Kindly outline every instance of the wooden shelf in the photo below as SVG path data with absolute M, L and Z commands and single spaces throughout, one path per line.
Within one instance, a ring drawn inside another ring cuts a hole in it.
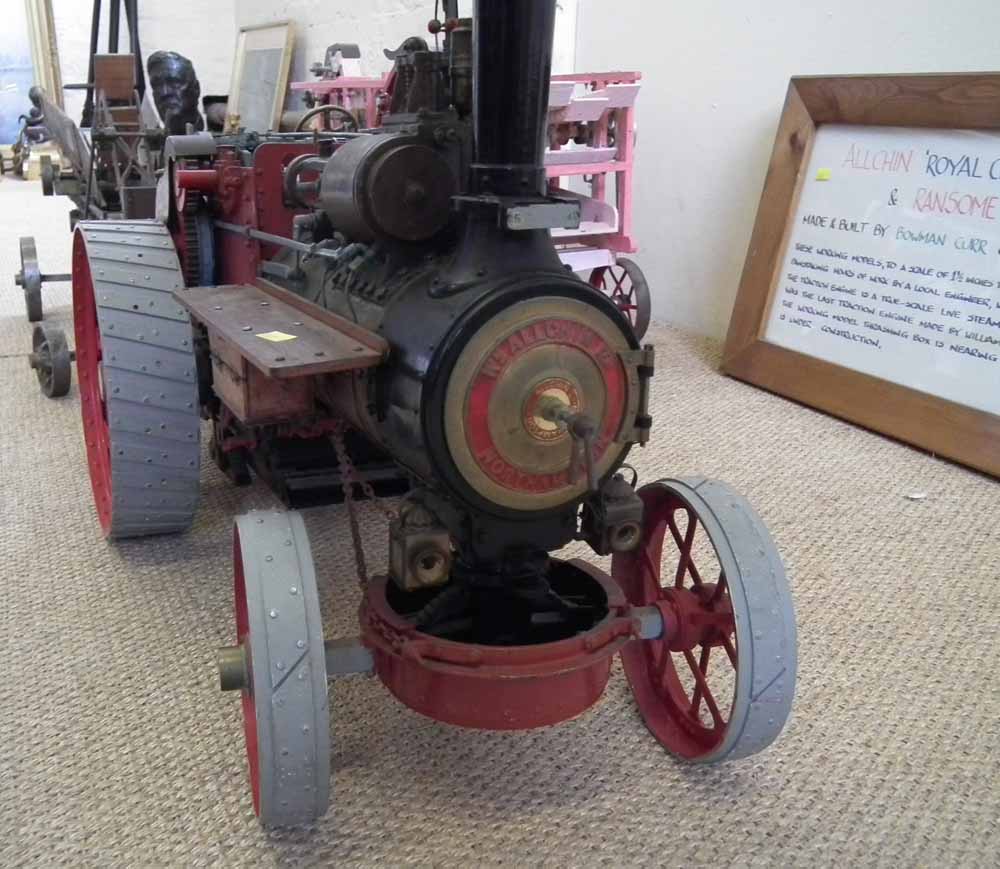
M 217 335 L 236 348 L 245 360 L 268 376 L 281 379 L 336 372 L 375 366 L 381 362 L 386 352 L 384 339 L 342 318 L 298 298 L 283 299 L 280 294 L 292 295 L 278 288 L 247 285 L 223 285 L 215 287 L 184 288 L 174 292 L 175 297 L 189 310 L 193 318 L 205 324 L 211 334 Z
M 560 177 L 615 172 L 625 172 L 628 165 L 622 161 L 608 161 L 610 162 L 552 164 L 546 166 L 546 173 L 548 177 Z

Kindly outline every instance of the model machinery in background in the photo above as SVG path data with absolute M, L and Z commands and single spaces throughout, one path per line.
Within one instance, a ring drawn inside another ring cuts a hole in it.
M 335 43 L 326 48 L 323 62 L 313 64 L 310 71 L 316 76 L 316 80 L 290 83 L 292 92 L 301 92 L 306 111 L 299 113 L 288 113 L 290 128 L 302 130 L 312 127 L 324 130 L 353 130 L 378 126 L 381 122 L 381 113 L 390 84 L 389 77 L 364 77 L 360 75 L 360 50 L 358 45 L 351 43 Z
M 41 105 L 45 123 L 62 156 L 62 163 L 54 164 L 48 155 L 42 155 L 40 166 L 43 194 L 69 196 L 76 207 L 70 213 L 70 229 L 81 219 L 152 218 L 155 212 L 156 170 L 165 135 L 159 127 L 144 128 L 135 89 L 134 66 L 132 55 L 104 55 L 94 58 L 96 96 L 89 140 L 75 123 L 39 88 L 33 88 Z M 35 370 L 43 392 L 51 397 L 65 395 L 70 385 L 69 351 L 60 330 L 40 325 L 35 328 L 30 363 Z M 67 274 L 43 274 L 40 269 L 34 237 L 28 236 L 19 238 L 21 267 L 14 280 L 23 290 L 28 321 L 37 322 L 43 319 L 42 284 L 69 280 Z
M 28 94 L 49 137 L 58 147 L 62 158 L 57 165 L 45 154 L 39 162 L 43 195 L 67 195 L 75 206 L 70 215 L 70 229 L 81 219 L 150 219 L 154 217 L 158 174 L 162 164 L 164 141 L 169 134 L 202 128 L 203 122 L 198 111 L 199 84 L 190 60 L 174 52 L 156 52 L 149 57 L 150 90 L 147 94 L 138 37 L 137 0 L 124 0 L 131 53 L 118 53 L 121 2 L 111 0 L 107 55 L 97 53 L 101 13 L 101 0 L 94 0 L 88 82 L 66 88 L 87 90 L 80 126 L 75 123 L 42 89 L 34 86 Z M 44 394 L 54 398 L 67 394 L 71 383 L 71 362 L 74 357 L 60 329 L 39 325 L 34 330 L 29 360 Z M 28 321 L 37 322 L 43 319 L 42 284 L 69 280 L 70 274 L 42 274 L 33 236 L 19 238 L 20 268 L 14 280 L 23 290 Z
M 30 88 L 29 93 L 29 99 L 32 104 L 28 112 L 18 117 L 19 128 L 17 137 L 11 148 L 10 165 L 10 170 L 14 175 L 23 178 L 27 170 L 32 146 L 36 144 L 41 144 L 49 140 L 48 130 L 45 126 L 37 88 Z M 7 159 L 0 155 L 0 174 L 7 174 Z
M 744 499 L 722 483 L 701 479 L 667 479 L 637 488 L 627 454 L 654 436 L 648 408 L 655 356 L 614 300 L 564 268 L 550 232 L 579 230 L 587 215 L 579 197 L 551 188 L 544 163 L 555 0 L 477 0 L 474 17 L 436 25 L 445 35 L 440 51 L 414 40 L 395 59 L 395 87 L 381 126 L 367 131 L 314 133 L 307 138 L 185 136 L 167 140 L 162 221 L 81 221 L 73 243 L 73 301 L 84 435 L 97 512 L 104 532 L 114 538 L 184 530 L 196 515 L 202 419 L 211 421 L 211 455 L 237 481 L 252 467 L 289 503 L 317 503 L 345 497 L 362 597 L 358 637 L 324 639 L 314 565 L 302 518 L 294 512 L 258 512 L 238 518 L 234 531 L 235 644 L 219 653 L 223 688 L 240 691 L 254 808 L 265 824 L 298 824 L 325 813 L 330 789 L 328 678 L 373 672 L 402 703 L 437 720 L 473 728 L 518 729 L 551 724 L 577 715 L 599 699 L 619 653 L 640 711 L 655 739 L 686 761 L 707 762 L 743 757 L 766 747 L 780 732 L 790 709 L 796 669 L 796 630 L 782 563 L 764 525 Z M 354 498 L 364 494 L 388 519 L 388 565 L 370 577 Z M 590 563 L 551 555 L 575 539 L 612 558 L 611 576 Z M 378 501 L 379 488 L 408 490 L 394 507 Z
M 63 158 L 57 165 L 45 154 L 40 161 L 43 194 L 68 196 L 76 206 L 70 213 L 70 229 L 81 219 L 152 219 L 155 215 L 157 180 L 166 133 L 157 116 L 140 105 L 133 55 L 111 54 L 93 57 L 94 99 L 89 137 L 39 88 L 31 89 L 40 106 L 45 123 Z M 187 110 L 191 88 L 197 101 L 197 79 L 183 67 L 191 62 L 173 53 L 158 52 L 149 59 L 161 115 L 177 127 L 179 118 L 198 118 L 196 106 L 193 115 Z M 34 331 L 30 365 L 35 369 L 42 392 L 51 397 L 64 396 L 70 388 L 72 354 L 60 329 L 39 324 Z M 28 321 L 37 322 L 43 319 L 42 284 L 70 280 L 70 274 L 42 274 L 33 236 L 19 238 L 21 267 L 14 280 L 23 290 Z
M 58 101 L 37 86 L 30 89 L 29 97 L 50 139 L 58 146 L 64 165 L 54 164 L 48 155 L 41 156 L 40 167 L 43 194 L 68 196 L 76 206 L 70 217 L 71 228 L 79 218 L 101 218 L 108 214 L 136 217 L 153 216 L 151 191 L 155 191 L 155 167 L 141 147 L 143 134 L 139 108 L 145 89 L 138 30 L 137 0 L 111 0 L 108 27 L 108 54 L 98 54 L 102 0 L 93 0 L 88 82 L 68 85 L 64 88 L 87 91 L 79 126 L 65 114 Z M 21 267 L 14 282 L 23 288 L 28 319 L 33 323 L 42 319 L 41 285 L 47 281 L 66 281 L 69 275 L 41 274 L 33 237 L 20 238 Z M 118 54 L 121 11 L 125 9 L 131 54 Z M 44 390 L 47 383 L 69 384 L 68 372 L 62 371 L 52 378 L 39 369 L 39 378 Z M 162 134 L 151 143 L 154 148 L 162 144 Z M 80 128 L 90 128 L 89 142 Z
M 632 235 L 632 186 L 635 145 L 635 103 L 640 87 L 641 74 L 634 72 L 610 72 L 553 76 L 550 84 L 548 142 L 545 162 L 551 188 L 558 190 L 573 179 L 583 181 L 587 194 L 576 194 L 581 202 L 581 226 L 552 231 L 563 263 L 610 297 L 628 317 L 640 339 L 645 333 L 651 319 L 651 298 L 646 278 L 636 261 L 621 255 L 635 252 L 639 249 Z
M 581 181 L 587 193 L 573 193 L 581 202 L 581 224 L 577 227 L 552 231 L 562 262 L 611 297 L 629 318 L 639 338 L 644 335 L 651 319 L 651 299 L 647 281 L 637 262 L 622 255 L 638 251 L 632 232 L 632 185 L 635 142 L 635 101 L 639 93 L 641 76 L 638 72 L 603 72 L 553 76 L 549 88 L 546 169 L 552 190 L 559 190 L 574 179 Z M 319 80 L 292 82 L 291 91 L 302 93 L 307 112 L 286 114 L 289 129 L 353 130 L 380 125 L 383 112 L 399 113 L 403 106 L 392 105 L 397 73 L 396 66 L 387 76 L 372 78 L 360 77 L 360 50 L 356 44 L 335 44 L 328 47 L 323 61 L 310 68 Z M 428 49 L 426 41 L 414 36 L 394 51 L 385 50 L 387 59 L 404 58 Z M 458 18 L 448 18 L 434 36 L 457 26 Z M 411 91 L 404 86 L 399 92 L 411 100 Z M 404 64 L 399 74 L 406 76 L 412 74 Z
M 43 101 L 64 158 L 62 167 L 42 157 L 43 193 L 67 195 L 74 201 L 71 228 L 82 214 L 98 219 L 153 217 L 157 176 L 162 168 L 164 137 L 205 126 L 198 110 L 199 84 L 190 60 L 174 52 L 155 52 L 149 59 L 150 93 L 142 97 L 145 87 L 134 21 L 135 3 L 126 3 L 133 54 L 93 55 L 85 115 L 95 124 L 89 138 L 37 87 L 31 95 L 41 122 Z M 640 86 L 638 72 L 580 74 L 554 77 L 549 91 L 547 173 L 553 191 L 574 177 L 582 179 L 589 194 L 571 193 L 581 201 L 581 225 L 553 232 L 562 262 L 610 296 L 629 319 L 641 339 L 650 321 L 651 305 L 647 282 L 637 263 L 620 255 L 637 250 L 631 234 L 631 192 L 634 145 L 634 103 Z M 356 44 L 338 43 L 328 46 L 323 61 L 311 67 L 318 80 L 292 83 L 291 90 L 303 92 L 306 112 L 285 112 L 281 129 L 303 132 L 310 130 L 351 132 L 380 125 L 383 113 L 414 110 L 404 102 L 425 99 L 408 84 L 415 74 L 408 59 L 428 51 L 427 41 L 413 36 L 386 57 L 401 60 L 388 75 L 377 78 L 360 77 L 360 49 Z M 45 395 L 60 398 L 70 390 L 72 352 L 58 329 L 37 327 L 29 360 Z M 20 238 L 21 268 L 14 280 L 23 287 L 28 317 L 34 323 L 42 318 L 41 284 L 69 279 L 66 274 L 42 274 L 33 237 Z M 204 98 L 208 129 L 221 133 L 225 97 Z M 113 6 L 109 51 L 117 51 L 117 1 Z M 454 15 L 438 25 L 435 40 L 459 24 Z M 397 72 L 404 84 L 395 98 Z M 95 1 L 95 25 L 99 20 L 100 0 Z M 452 64 L 468 63 L 468 59 L 452 58 Z M 96 51 L 97 30 L 91 40 Z M 447 15 L 455 4 L 445 4 Z

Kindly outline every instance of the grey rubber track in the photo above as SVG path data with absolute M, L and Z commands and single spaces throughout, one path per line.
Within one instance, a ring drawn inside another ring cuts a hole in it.
M 172 296 L 172 291 L 184 285 L 181 267 L 168 230 L 156 221 L 102 221 L 77 224 L 85 240 L 93 282 L 103 354 L 102 365 L 111 450 L 112 488 L 112 518 L 108 537 L 122 538 L 184 531 L 192 523 L 198 504 L 200 465 L 200 422 L 191 323 L 187 312 Z
M 313 821 L 327 811 L 330 789 L 330 728 L 323 630 L 311 548 L 301 515 L 295 512 L 255 512 L 237 518 L 235 525 L 242 557 L 248 617 L 250 662 L 259 769 L 259 819 L 264 826 L 292 826 Z

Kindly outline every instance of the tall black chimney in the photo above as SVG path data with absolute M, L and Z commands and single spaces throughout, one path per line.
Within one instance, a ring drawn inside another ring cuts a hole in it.
M 474 59 L 473 105 L 475 148 L 473 167 L 474 192 L 502 195 L 543 195 L 546 189 L 544 159 L 556 0 L 476 0 L 473 23 Z

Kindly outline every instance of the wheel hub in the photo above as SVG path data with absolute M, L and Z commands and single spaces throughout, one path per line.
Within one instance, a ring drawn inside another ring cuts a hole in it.
M 249 675 L 246 651 L 244 643 L 240 642 L 233 646 L 220 648 L 217 653 L 217 663 L 220 679 L 220 688 L 224 691 L 241 691 L 247 688 L 249 684 Z
M 674 652 L 691 651 L 700 646 L 718 647 L 724 645 L 724 640 L 735 632 L 735 620 L 729 598 L 717 596 L 718 588 L 714 583 L 706 583 L 697 588 L 664 588 L 657 604 L 664 618 L 664 636 L 670 650 Z
M 581 399 L 576 385 L 564 378 L 547 378 L 535 386 L 524 403 L 523 418 L 524 429 L 535 439 L 548 443 L 569 437 L 566 428 L 550 418 L 545 412 L 546 403 L 559 402 L 575 413 L 581 410 Z

